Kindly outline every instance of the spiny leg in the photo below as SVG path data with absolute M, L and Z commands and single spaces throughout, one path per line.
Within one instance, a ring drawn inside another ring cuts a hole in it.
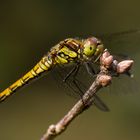
M 84 106 L 87 106 L 83 100 L 83 96 L 84 92 L 82 90 L 79 86 L 77 82 L 78 81 L 76 77 L 79 71 L 80 67 L 80 65 L 79 65 L 73 75 L 73 83 L 78 90 L 80 92 L 78 92 L 80 97 L 82 101 Z
M 87 106 L 88 108 L 89 105 L 88 104 L 84 102 L 83 97 L 84 92 L 82 90 L 79 86 L 76 78 L 73 78 L 73 83 L 78 90 L 79 92 L 78 93 L 82 101 L 84 106 L 86 107 Z
M 95 71 L 89 62 L 85 62 L 84 64 L 88 73 L 93 77 L 97 76 L 96 75 Z
M 65 81 L 73 74 L 78 72 L 80 67 L 80 65 L 78 63 L 66 76 L 63 80 L 63 82 L 67 82 Z
M 78 73 L 80 68 L 80 64 L 77 64 L 66 76 L 63 80 L 63 82 L 67 83 L 67 84 L 74 92 L 78 93 L 78 94 L 82 100 L 82 96 L 84 93 L 83 92 L 77 84 L 76 81 L 76 77 Z M 78 92 L 66 81 L 71 77 L 72 77 L 72 81 L 76 88 L 76 90 L 77 88 L 79 92 Z
M 63 80 L 73 91 L 79 95 L 82 100 L 83 103 L 85 107 L 88 107 L 89 103 L 85 103 L 83 100 L 82 95 L 83 97 L 84 92 L 79 85 L 80 85 L 85 89 L 87 89 L 87 87 L 80 81 L 76 78 L 80 68 L 80 65 L 78 65 L 74 67 L 67 75 L 65 79 L 67 80 Z M 94 101 L 93 102 L 96 107 L 101 110 L 106 112 L 110 110 L 109 109 L 105 103 L 96 95 L 94 95 L 94 99 L 93 99 Z M 72 77 L 72 81 L 75 87 L 75 88 L 70 84 L 68 80 L 71 76 Z
M 80 64 L 77 64 L 66 76 L 63 81 L 64 82 L 76 93 L 79 95 L 82 100 L 83 104 L 86 106 L 87 106 L 84 102 L 82 97 L 84 93 L 80 87 L 79 87 L 78 83 L 80 83 L 78 79 L 76 78 L 80 68 Z M 71 77 L 72 77 L 72 81 L 74 85 L 77 90 L 76 90 L 66 81 Z M 77 92 L 78 89 L 79 92 Z

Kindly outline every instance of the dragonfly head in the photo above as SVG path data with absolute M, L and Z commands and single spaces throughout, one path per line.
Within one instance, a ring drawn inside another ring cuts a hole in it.
M 100 40 L 95 37 L 89 37 L 91 38 L 86 38 L 88 39 L 84 40 L 83 57 L 87 60 L 92 60 L 90 59 L 94 60 L 98 59 L 103 52 L 104 50 L 104 46 L 101 41 L 102 40 Z

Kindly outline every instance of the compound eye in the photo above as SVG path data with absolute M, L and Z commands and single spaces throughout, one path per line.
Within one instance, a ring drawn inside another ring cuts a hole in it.
M 84 47 L 84 51 L 83 51 L 86 56 L 90 56 L 94 54 L 96 47 L 93 45 L 89 44 L 85 44 Z
M 91 37 L 87 39 L 84 41 L 84 51 L 83 51 L 86 56 L 91 57 L 93 54 L 94 56 L 94 54 L 99 46 L 102 45 L 101 41 L 94 37 Z

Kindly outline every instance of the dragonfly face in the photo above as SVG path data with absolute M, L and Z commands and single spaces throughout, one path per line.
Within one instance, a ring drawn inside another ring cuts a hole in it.
M 82 54 L 84 59 L 89 60 L 91 60 L 98 61 L 96 60 L 100 57 L 104 50 L 104 46 L 100 40 L 94 37 L 90 37 L 92 38 L 89 38 L 84 41 L 83 50 Z

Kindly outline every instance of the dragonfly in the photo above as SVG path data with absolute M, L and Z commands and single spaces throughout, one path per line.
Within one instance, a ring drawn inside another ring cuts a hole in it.
M 89 62 L 91 62 L 96 63 L 99 59 L 104 50 L 104 46 L 100 40 L 94 37 L 90 37 L 92 38 L 82 39 L 81 40 L 77 39 L 69 38 L 62 41 L 61 41 L 53 47 L 50 50 L 47 54 L 42 57 L 42 58 L 31 70 L 18 80 L 2 92 L 0 94 L 0 101 L 2 101 L 14 93 L 19 89 L 25 85 L 29 82 L 33 80 L 38 77 L 45 72 L 45 73 L 51 71 L 55 66 L 60 65 L 67 65 L 71 63 L 75 63 L 76 65 L 72 71 L 66 76 L 65 81 L 66 81 L 69 76 L 74 72 L 78 72 L 79 67 L 82 63 L 86 65 L 87 69 L 91 72 L 89 66 L 90 68 Z
M 76 77 L 81 65 L 84 65 L 88 73 L 89 74 L 93 76 L 95 73 L 94 69 L 92 68 L 91 64 L 98 64 L 99 60 L 105 49 L 104 45 L 102 41 L 96 37 L 90 37 L 86 39 L 70 38 L 69 38 L 59 42 L 59 43 L 54 46 L 48 51 L 46 55 L 44 55 L 38 63 L 28 72 L 18 80 L 10 86 L 0 93 L 0 102 L 4 101 L 6 99 L 10 96 L 12 95 L 19 89 L 26 85 L 33 80 L 39 77 L 44 73 L 46 73 L 50 71 L 56 67 L 56 66 L 63 65 L 65 66 L 70 64 L 74 65 L 73 69 L 67 74 L 63 81 L 66 82 L 68 78 L 72 75 L 74 76 L 72 77 Z M 104 103 L 96 94 L 95 97 L 95 103 L 98 108 L 104 111 L 108 111 L 109 110 L 107 106 Z M 129 32 L 124 32 L 120 33 L 114 34 L 115 35 L 127 34 Z M 75 84 L 78 89 L 81 92 L 80 88 L 77 83 L 76 85 L 76 81 L 75 79 Z M 133 32 L 137 32 L 135 31 L 130 31 L 129 33 Z

